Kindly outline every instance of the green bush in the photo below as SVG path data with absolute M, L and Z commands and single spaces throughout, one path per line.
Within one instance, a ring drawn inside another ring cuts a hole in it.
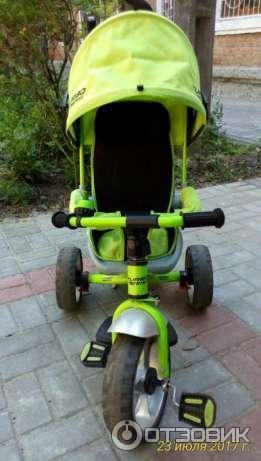
M 60 133 L 57 126 L 58 123 L 55 117 L 50 116 L 49 103 L 44 104 L 43 102 L 33 98 L 28 88 L 24 87 L 17 87 L 14 80 L 7 81 L 3 76 L 0 80 L 0 97 L 1 101 L 0 110 L 0 150 L 1 160 L 13 175 L 13 177 L 20 179 L 25 179 L 29 182 L 36 182 L 40 180 L 42 176 L 48 174 L 52 169 L 57 157 L 57 153 L 58 149 L 55 143 L 60 140 L 57 137 Z
M 25 182 L 18 181 L 14 178 L 0 178 L 0 202 L 13 206 L 21 203 L 26 204 L 30 201 L 32 194 L 32 190 L 30 186 Z

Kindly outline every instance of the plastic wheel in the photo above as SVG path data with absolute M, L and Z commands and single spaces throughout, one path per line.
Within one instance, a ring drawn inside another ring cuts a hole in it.
M 74 247 L 67 247 L 60 250 L 57 260 L 56 271 L 56 297 L 59 308 L 68 312 L 76 311 L 80 308 L 82 296 L 82 291 L 77 285 L 77 278 L 82 274 L 83 269 L 81 249 Z
M 213 271 L 211 257 L 210 253 L 207 247 L 203 245 L 192 245 L 187 248 L 185 259 L 185 269 L 188 276 L 188 283 L 186 293 L 187 297 L 187 301 L 194 311 L 204 311 L 212 303 L 213 295 Z
M 165 408 L 168 392 L 168 386 L 155 385 L 155 378 L 157 381 L 158 371 L 158 364 L 156 342 L 150 339 L 147 340 L 126 335 L 119 335 L 110 352 L 104 374 L 103 393 L 103 408 L 105 423 L 111 432 L 115 424 L 122 420 L 131 420 L 137 422 L 143 430 L 148 427 L 154 427 L 158 425 L 163 414 Z

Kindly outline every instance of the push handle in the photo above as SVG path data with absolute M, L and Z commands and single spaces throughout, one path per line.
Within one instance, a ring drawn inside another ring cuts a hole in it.
M 210 212 L 185 213 L 183 214 L 171 213 L 148 215 L 141 215 L 135 216 L 131 215 L 123 216 L 112 216 L 106 213 L 102 216 L 83 216 L 75 214 L 70 214 L 59 211 L 52 216 L 52 222 L 54 226 L 60 228 L 67 227 L 73 229 L 80 227 L 85 228 L 107 229 L 126 228 L 181 228 L 212 226 L 219 228 L 223 226 L 225 221 L 225 217 L 223 212 L 220 208 Z
M 209 212 L 184 213 L 183 216 L 184 223 L 183 227 L 186 228 L 213 226 L 217 228 L 221 228 L 224 225 L 225 221 L 225 215 L 222 209 L 218 208 L 214 210 Z

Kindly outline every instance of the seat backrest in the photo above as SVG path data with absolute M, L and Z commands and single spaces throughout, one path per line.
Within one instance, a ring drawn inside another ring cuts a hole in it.
M 98 211 L 111 212 L 118 211 L 132 213 L 141 213 L 153 211 L 167 211 L 169 205 L 172 188 L 173 172 L 173 160 L 169 134 L 170 124 L 168 112 L 161 104 L 148 102 L 121 102 L 107 105 L 100 108 L 97 112 L 95 124 L 95 134 L 96 138 L 93 162 L 94 182 L 97 207 Z

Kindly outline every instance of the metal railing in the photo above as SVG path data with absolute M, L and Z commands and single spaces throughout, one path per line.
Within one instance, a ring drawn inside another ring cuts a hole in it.
M 243 16 L 251 16 L 261 14 L 261 0 L 222 0 L 221 5 L 221 18 L 231 18 Z
M 162 14 L 172 20 L 174 20 L 174 8 L 175 0 L 162 0 L 161 6 L 161 10 Z

